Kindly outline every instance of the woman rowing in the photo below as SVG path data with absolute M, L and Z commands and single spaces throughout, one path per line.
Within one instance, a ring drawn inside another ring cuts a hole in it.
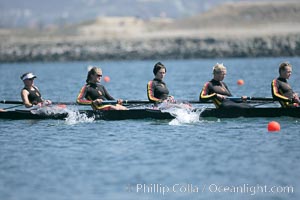
M 272 94 L 274 100 L 278 100 L 282 107 L 298 107 L 300 103 L 298 94 L 293 91 L 287 80 L 288 79 L 289 79 L 292 73 L 292 65 L 287 62 L 284 62 L 280 64 L 279 69 L 279 76 L 278 78 L 273 80 L 271 84 L 271 88 Z
M 21 96 L 23 103 L 24 104 L 26 108 L 33 107 L 31 106 L 37 105 L 40 107 L 46 105 L 50 105 L 52 101 L 48 100 L 43 100 L 43 99 L 39 90 L 34 84 L 34 79 L 38 77 L 33 74 L 34 73 L 29 72 L 27 73 L 25 73 L 20 77 L 24 84 L 24 88 L 21 91 Z
M 87 76 L 86 83 L 82 88 L 77 98 L 77 102 L 78 104 L 87 105 L 91 105 L 94 110 L 127 110 L 127 108 L 121 105 L 123 100 L 119 99 L 116 105 L 105 105 L 104 106 L 103 101 L 108 100 L 114 100 L 114 98 L 109 94 L 104 86 L 100 84 L 101 79 L 102 75 L 102 71 L 101 69 L 96 67 L 92 67 L 89 71 Z
M 231 97 L 232 95 L 227 86 L 223 81 L 225 77 L 227 72 L 226 67 L 222 64 L 217 63 L 213 68 L 213 79 L 208 82 L 205 83 L 199 97 L 199 100 L 205 102 L 211 99 L 216 107 L 217 108 L 248 108 L 253 107 L 245 103 L 238 103 L 231 100 L 227 97 Z
M 165 66 L 160 62 L 159 62 L 154 65 L 153 71 L 155 78 L 147 83 L 147 95 L 150 102 L 157 103 L 168 102 L 175 103 L 174 98 L 173 96 L 169 96 L 169 91 L 166 84 L 163 80 L 165 76 L 167 71 Z

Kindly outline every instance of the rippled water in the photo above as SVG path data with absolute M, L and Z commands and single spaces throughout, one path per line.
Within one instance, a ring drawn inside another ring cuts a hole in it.
M 300 149 L 299 120 L 287 117 L 271 119 L 270 118 L 204 119 L 198 119 L 186 113 L 180 113 L 180 118 L 173 120 L 146 120 L 96 121 L 75 115 L 66 120 L 0 120 L 0 199 L 42 200 L 67 199 L 181 199 L 299 199 L 300 177 L 299 155 Z M 0 89 L 1 99 L 18 100 L 22 83 L 19 78 L 20 74 L 30 70 L 37 74 L 36 82 L 45 97 L 57 101 L 74 101 L 86 77 L 86 66 L 90 64 L 100 64 L 105 75 L 110 76 L 112 82 L 104 83 L 114 97 L 126 99 L 146 99 L 146 85 L 148 80 L 152 79 L 152 67 L 156 61 L 129 61 L 124 62 L 105 62 L 93 63 L 85 62 L 63 63 L 38 63 L 0 64 L 1 75 L 5 74 L 0 81 Z M 166 81 L 171 92 L 177 99 L 196 100 L 204 82 L 210 79 L 212 66 L 217 62 L 223 62 L 228 68 L 228 74 L 225 80 L 234 95 L 270 96 L 270 81 L 277 76 L 277 66 L 282 61 L 289 60 L 295 66 L 290 82 L 295 91 L 300 91 L 298 82 L 300 74 L 300 58 L 269 58 L 262 59 L 187 60 L 171 61 L 162 61 L 168 67 Z M 269 133 L 266 127 L 270 120 L 275 120 L 281 123 L 281 132 Z M 236 85 L 236 80 L 242 78 L 246 85 L 240 87 Z M 284 191 L 284 186 L 289 186 L 290 192 Z

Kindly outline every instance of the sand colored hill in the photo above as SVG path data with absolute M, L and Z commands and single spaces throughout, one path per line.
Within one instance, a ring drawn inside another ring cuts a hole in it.
M 179 20 L 164 19 L 164 18 L 146 21 L 132 17 L 124 18 L 100 18 L 92 22 L 88 25 L 77 26 L 78 34 L 93 37 L 101 36 L 102 37 L 117 37 L 140 38 L 145 37 L 149 38 L 170 37 L 193 37 L 197 36 L 204 37 L 210 36 L 219 37 L 223 37 L 233 35 L 233 37 L 240 36 L 270 35 L 279 34 L 300 33 L 300 1 L 285 1 L 283 2 L 254 2 L 232 3 L 227 3 L 216 7 L 206 12 L 193 17 Z
M 179 20 L 165 27 L 166 30 L 188 30 L 196 32 L 197 31 L 204 36 L 222 37 L 231 35 L 234 37 L 238 36 L 243 37 L 243 36 L 248 37 L 263 35 L 279 35 L 300 33 L 300 1 L 284 1 L 282 2 L 254 2 L 232 3 L 227 3 L 214 8 L 213 9 L 201 14 L 190 18 Z
M 167 38 L 172 37 L 213 37 L 217 38 L 232 37 L 250 37 L 264 35 L 274 35 L 295 34 L 300 33 L 300 0 L 296 1 L 252 2 L 227 3 L 223 4 L 205 12 L 193 17 L 177 20 L 165 18 L 160 18 L 148 20 L 144 20 L 134 17 L 100 17 L 94 20 L 84 22 L 80 24 L 68 26 L 62 28 L 56 27 L 50 27 L 49 29 L 40 31 L 34 30 L 0 30 L 0 38 L 19 40 L 26 37 L 26 40 L 41 38 L 55 40 L 62 38 L 65 40 L 93 40 L 126 38 L 131 39 Z
M 284 24 L 291 25 L 300 23 L 300 2 L 296 1 L 285 1 L 281 2 L 254 2 L 232 3 L 227 3 L 216 7 L 206 12 L 196 16 L 190 18 L 177 21 L 176 23 L 172 25 L 172 28 L 179 29 L 198 29 L 221 28 L 233 27 L 244 28 L 251 28 L 259 26 L 277 26 L 277 24 Z

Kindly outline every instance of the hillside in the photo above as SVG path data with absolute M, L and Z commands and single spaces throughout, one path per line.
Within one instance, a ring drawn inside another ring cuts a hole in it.
M 198 29 L 221 28 L 236 27 L 243 28 L 247 28 L 249 27 L 254 28 L 258 26 L 276 26 L 279 24 L 284 24 L 291 25 L 300 23 L 300 5 L 298 1 L 287 1 L 283 2 L 255 2 L 233 3 L 227 3 L 216 7 L 206 12 L 196 16 L 178 21 L 172 25 L 173 28 L 178 29 Z
M 22 0 L 0 0 L 0 28 L 10 28 L 33 27 L 45 28 L 51 26 L 59 26 L 73 24 L 94 19 L 100 16 L 105 17 L 112 17 L 110 16 L 121 17 L 134 16 L 143 19 L 148 19 L 163 16 L 176 19 L 184 17 L 191 16 L 209 9 L 219 4 L 224 3 L 229 1 L 233 2 L 245 1 L 243 0 L 161 0 L 67 0 L 69 1 L 53 0 L 49 1 L 33 0 L 26 1 Z M 271 2 L 275 0 L 267 0 Z M 253 1 L 260 1 L 258 0 L 250 0 Z
M 77 26 L 78 35 L 89 35 L 89 37 L 95 37 L 99 36 L 104 37 L 108 36 L 125 37 L 148 37 L 152 38 L 167 37 L 185 37 L 192 36 L 209 37 L 207 36 L 221 37 L 233 35 L 243 37 L 243 36 L 266 35 L 300 33 L 300 6 L 299 1 L 287 1 L 283 2 L 251 2 L 229 3 L 223 4 L 201 14 L 192 17 L 179 20 L 175 20 L 164 18 L 159 18 L 155 20 L 143 20 L 135 18 L 126 18 L 98 19 L 88 25 Z
M 172 19 L 166 17 L 154 18 L 147 20 L 131 16 L 125 17 L 103 17 L 62 28 L 53 27 L 49 29 L 39 31 L 34 29 L 0 30 L 0 61 L 6 62 L 25 61 L 39 61 L 117 59 L 159 59 L 228 57 L 279 56 L 300 56 L 300 6 L 299 1 L 277 1 L 275 2 L 254 2 L 226 3 L 196 16 L 178 20 Z
M 276 35 L 300 33 L 300 1 L 278 1 L 268 2 L 249 2 L 227 3 L 218 6 L 201 14 L 191 17 L 177 20 L 165 17 L 153 18 L 147 20 L 131 16 L 123 17 L 99 17 L 94 20 L 83 22 L 79 24 L 69 25 L 62 27 L 50 27 L 45 30 L 28 29 L 0 30 L 0 37 L 11 38 L 14 40 L 20 40 L 24 38 L 31 40 L 32 35 L 35 38 L 50 38 L 53 40 L 61 38 L 73 40 L 97 40 L 107 38 L 154 38 L 185 37 L 243 37 L 252 37 L 256 35 Z

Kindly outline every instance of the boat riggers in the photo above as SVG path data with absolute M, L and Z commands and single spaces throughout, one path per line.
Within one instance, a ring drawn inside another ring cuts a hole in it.
M 13 106 L 12 106 L 1 109 L 0 110 L 3 111 L 14 108 L 19 107 L 24 105 L 19 105 L 21 104 Z
M 228 97 L 227 99 L 234 101 L 239 101 L 237 102 L 242 101 L 263 101 L 274 102 L 274 99 L 271 97 Z
M 227 97 L 227 99 L 237 102 L 257 103 L 264 102 L 270 102 L 270 103 L 274 102 L 273 98 L 269 97 L 247 97 L 244 99 L 241 97 Z M 151 104 L 154 103 L 147 100 L 123 100 L 123 105 L 136 104 Z M 192 101 L 186 100 L 177 100 L 178 104 L 180 102 L 184 103 L 197 104 L 209 104 L 213 103 L 209 101 L 207 102 L 203 102 L 196 100 L 197 101 L 191 100 Z M 8 100 L 1 100 L 0 103 L 3 104 L 23 104 L 23 102 L 22 101 Z M 52 104 L 56 104 L 73 105 L 80 105 L 75 102 L 52 102 Z M 107 100 L 102 102 L 103 105 L 108 104 L 116 104 L 118 103 L 117 100 Z
M 227 97 L 227 99 L 238 103 L 243 103 L 241 102 L 248 103 L 256 103 L 267 102 L 271 103 L 275 102 L 272 97 L 247 97 L 244 99 L 241 97 Z M 152 104 L 154 103 L 147 100 L 123 100 L 123 105 L 136 104 Z M 197 100 L 177 100 L 176 99 L 175 104 L 177 103 L 196 104 L 209 104 L 213 103 L 212 101 L 204 102 Z M 117 104 L 117 100 L 105 100 L 107 101 L 103 101 L 102 104 Z
M 231 108 L 250 108 L 253 107 L 249 104 L 245 102 L 239 102 L 233 101 L 229 99 L 224 99 L 222 103 L 219 108 L 228 108 L 226 109 Z
M 1 100 L 0 103 L 3 104 L 23 104 L 23 103 L 22 101 L 8 100 Z M 58 104 L 73 105 L 77 105 L 77 103 L 75 102 L 52 102 L 52 104 Z
M 147 100 L 123 100 L 122 104 L 124 105 L 133 104 L 149 104 L 154 103 Z M 119 102 L 116 100 L 105 100 L 107 101 L 103 101 L 102 104 L 116 104 Z

